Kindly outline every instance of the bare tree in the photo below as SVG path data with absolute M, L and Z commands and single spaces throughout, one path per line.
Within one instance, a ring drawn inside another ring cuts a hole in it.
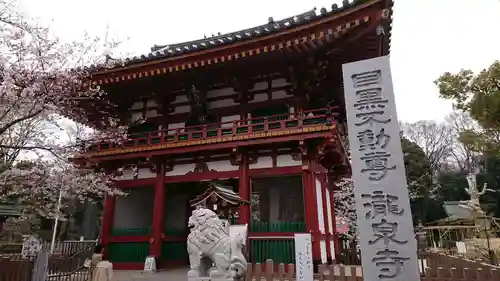
M 467 113 L 459 111 L 455 111 L 448 115 L 445 119 L 446 126 L 450 128 L 452 142 L 449 157 L 449 161 L 454 166 L 458 168 L 461 172 L 468 173 L 472 171 L 476 167 L 477 163 L 478 152 L 473 149 L 463 138 L 465 132 L 476 132 L 480 130 L 479 126 Z
M 422 120 L 424 121 L 418 121 L 414 123 L 404 123 L 402 126 L 402 130 L 406 138 L 410 141 L 420 146 L 428 158 L 429 159 L 432 171 L 435 172 L 439 170 L 441 165 L 446 162 L 452 150 L 453 139 L 452 136 L 452 132 L 449 127 L 444 124 L 437 123 L 434 121 Z
M 10 166 L 21 157 L 26 156 L 26 153 L 23 148 L 36 145 L 37 140 L 44 137 L 44 122 L 39 118 L 31 118 L 23 121 L 7 129 L 0 139 L 0 163 Z

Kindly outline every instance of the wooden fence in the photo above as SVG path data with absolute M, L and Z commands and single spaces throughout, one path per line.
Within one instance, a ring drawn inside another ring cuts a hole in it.
M 461 269 L 449 267 L 440 267 L 436 268 L 426 268 L 420 281 L 500 281 L 500 270 L 493 267 L 488 267 L 482 268 L 478 267 L 474 269 L 466 268 Z M 292 264 L 275 264 L 272 260 L 268 260 L 265 264 L 248 264 L 248 268 L 247 272 L 246 281 L 267 281 L 271 280 L 284 281 L 295 281 L 295 266 Z M 364 281 L 361 266 L 337 265 L 319 265 L 318 272 L 314 274 L 314 280 L 325 281 Z
M 444 268 L 452 268 L 462 269 L 466 268 L 471 269 L 485 268 L 489 268 L 493 269 L 500 270 L 500 267 L 490 264 L 484 260 L 471 260 L 456 256 L 452 256 L 441 253 L 425 252 L 419 254 L 419 259 L 427 261 L 426 267 L 433 268 L 443 267 Z
M 33 262 L 28 260 L 13 259 L 9 257 L 0 258 L 0 281 L 30 281 L 32 276 Z
M 0 258 L 0 281 L 87 281 L 89 278 L 89 270 L 84 267 L 85 260 L 91 258 L 96 241 L 65 241 L 57 243 L 53 254 L 49 255 L 47 249 L 50 249 L 50 244 L 44 244 L 41 251 L 36 260 L 22 259 L 21 254 L 7 255 Z M 45 259 L 40 259 L 41 255 L 45 255 Z M 32 270 L 35 268 L 39 270 Z

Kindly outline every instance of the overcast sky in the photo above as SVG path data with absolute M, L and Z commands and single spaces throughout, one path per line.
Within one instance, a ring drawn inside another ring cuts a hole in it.
M 431 119 L 440 120 L 451 111 L 451 103 L 438 99 L 438 94 L 433 82 L 440 74 L 446 71 L 456 72 L 461 68 L 469 68 L 477 72 L 500 58 L 500 36 L 498 36 L 498 18 L 500 14 L 500 0 L 395 0 L 391 53 L 392 68 L 397 106 L 399 118 L 405 121 L 415 121 L 423 119 Z M 125 46 L 128 51 L 136 54 L 148 52 L 150 47 L 155 44 L 168 44 L 203 38 L 204 34 L 208 35 L 234 31 L 266 23 L 268 18 L 272 16 L 275 20 L 295 15 L 314 8 L 328 7 L 342 1 L 314 0 L 303 1 L 287 0 L 258 0 L 246 1 L 224 0 L 193 0 L 175 1 L 153 0 L 20 0 L 19 6 L 30 16 L 47 22 L 52 20 L 51 26 L 60 37 L 76 39 L 86 30 L 93 35 L 102 35 L 108 26 L 121 38 L 129 38 Z

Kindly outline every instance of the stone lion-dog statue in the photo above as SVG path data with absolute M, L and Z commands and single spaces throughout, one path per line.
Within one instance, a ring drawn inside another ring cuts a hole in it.
M 237 235 L 233 239 L 229 236 L 228 229 L 219 218 L 217 214 L 208 209 L 200 208 L 193 211 L 188 221 L 188 226 L 190 229 L 190 233 L 187 238 L 187 250 L 189 255 L 190 269 L 187 275 L 188 279 L 205 278 L 209 277 L 213 280 L 234 280 L 243 278 L 246 273 L 247 262 L 242 252 L 243 240 L 241 236 Z

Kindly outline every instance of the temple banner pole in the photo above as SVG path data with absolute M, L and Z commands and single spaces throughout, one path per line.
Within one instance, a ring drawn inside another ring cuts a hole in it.
M 56 237 L 58 225 L 59 221 L 61 204 L 63 191 L 60 189 L 58 197 L 57 206 L 57 215 L 54 222 L 52 237 L 51 242 L 50 251 L 51 255 L 54 251 Z
M 358 230 L 360 241 L 364 281 L 388 280 L 415 281 L 420 280 L 417 253 L 417 245 L 414 231 L 401 143 L 389 60 L 388 56 L 343 64 L 343 77 L 349 140 L 351 150 L 352 166 Z

